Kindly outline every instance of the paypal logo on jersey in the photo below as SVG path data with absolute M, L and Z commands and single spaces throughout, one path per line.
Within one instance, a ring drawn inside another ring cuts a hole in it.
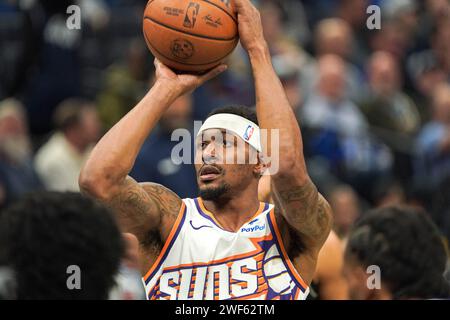
M 243 227 L 241 228 L 241 232 L 248 233 L 254 232 L 261 231 L 265 230 L 266 226 L 265 224 L 263 225 L 257 225 L 251 226 L 251 222 L 249 225 L 249 227 Z

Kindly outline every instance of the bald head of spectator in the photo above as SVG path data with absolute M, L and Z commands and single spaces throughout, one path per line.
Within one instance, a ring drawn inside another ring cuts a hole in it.
M 13 164 L 21 164 L 27 160 L 28 160 L 31 154 L 31 145 L 27 128 L 26 117 L 24 109 L 20 102 L 14 99 L 7 99 L 0 102 L 0 158 Z
M 349 24 L 345 20 L 338 18 L 328 18 L 330 19 L 325 19 L 319 22 L 316 28 L 315 35 L 315 42 L 316 52 L 318 56 L 329 54 L 334 54 L 346 59 L 350 56 L 352 47 L 353 37 L 353 33 Z
M 358 217 L 360 216 L 360 209 L 358 197 L 354 190 L 350 186 L 344 185 L 339 185 L 332 190 L 329 198 L 330 204 L 333 210 L 334 216 L 334 229 L 340 238 L 345 238 Z
M 100 124 L 97 112 L 95 106 L 92 102 L 82 99 L 76 98 L 72 98 L 62 102 L 57 109 L 54 116 L 54 120 L 57 127 L 64 135 L 71 145 L 76 148 L 79 152 L 83 152 L 100 138 Z
M 375 94 L 382 96 L 389 96 L 396 92 L 396 91 L 400 89 L 401 83 L 399 66 L 397 61 L 391 53 L 379 51 L 374 53 L 370 58 L 368 62 L 368 73 L 369 83 L 372 90 Z
M 344 97 L 346 90 L 346 72 L 345 63 L 343 59 L 336 55 L 325 55 L 320 57 L 318 61 L 318 78 L 317 89 L 319 94 L 329 100 L 329 101 L 336 102 L 340 100 Z
M 443 83 L 437 87 L 434 91 L 432 97 L 433 113 L 433 117 L 434 121 L 435 121 L 450 125 L 450 85 Z

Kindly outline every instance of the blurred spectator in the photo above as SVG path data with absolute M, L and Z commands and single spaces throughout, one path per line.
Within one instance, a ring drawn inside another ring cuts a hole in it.
M 381 208 L 393 206 L 399 206 L 407 204 L 407 196 L 405 191 L 400 183 L 394 180 L 387 180 L 378 182 L 374 189 L 374 206 L 377 208 Z
M 331 190 L 328 197 L 330 205 L 333 211 L 334 217 L 334 227 L 333 229 L 339 237 L 341 239 L 345 242 L 347 241 L 348 234 L 355 221 L 359 218 L 361 214 L 361 210 L 359 201 L 358 196 L 355 192 L 350 186 L 344 185 L 338 185 Z
M 402 76 L 399 64 L 392 54 L 385 52 L 375 52 L 370 58 L 367 63 L 368 84 L 365 90 L 361 90 L 359 104 L 371 126 L 371 131 L 382 141 L 392 149 L 394 157 L 394 174 L 402 183 L 409 184 L 413 171 L 412 156 L 412 152 L 414 145 L 415 134 L 420 130 L 421 122 L 420 112 L 414 102 L 407 94 L 402 91 Z
M 346 280 L 343 276 L 343 266 L 344 244 L 337 236 L 335 232 L 331 231 L 325 243 L 319 253 L 315 274 L 312 282 L 310 286 L 310 293 L 307 300 L 317 299 L 324 300 L 348 300 L 348 287 Z
M 139 271 L 140 267 L 139 262 L 139 241 L 133 234 L 127 233 L 122 234 L 125 246 L 125 251 L 119 271 L 116 277 L 116 284 L 113 289 L 109 293 L 109 300 L 146 300 L 146 294 L 141 275 Z
M 123 241 L 119 230 L 109 210 L 89 199 L 75 193 L 37 193 L 26 197 L 0 213 L 0 265 L 8 267 L 14 272 L 16 284 L 15 297 L 20 300 L 52 300 L 59 299 L 66 300 L 107 299 L 109 292 L 113 287 L 123 253 Z M 69 288 L 68 284 L 77 285 L 79 289 Z
M 298 114 L 304 102 L 304 96 L 302 91 L 300 88 L 300 77 L 302 66 L 301 62 L 296 55 L 284 54 L 280 54 L 272 57 L 272 63 L 276 73 L 280 79 L 281 82 L 285 90 L 287 98 L 295 113 Z
M 30 140 L 27 129 L 26 116 L 23 108 L 19 102 L 13 99 L 8 99 L 0 102 L 0 208 L 18 199 L 26 193 L 42 188 L 42 186 L 32 164 L 32 153 Z
M 100 124 L 95 107 L 91 102 L 80 99 L 75 98 L 66 100 L 58 106 L 54 118 L 58 131 L 52 135 L 48 141 L 39 150 L 36 155 L 35 162 L 36 169 L 41 179 L 48 190 L 57 191 L 79 191 L 78 180 L 79 173 L 91 150 L 94 144 L 98 140 L 100 133 Z
M 407 29 L 409 34 L 416 33 L 419 26 L 418 21 L 418 15 L 419 3 L 415 0 L 390 0 L 381 2 L 382 8 L 381 14 L 385 20 L 396 20 L 400 22 L 403 27 Z
M 43 135 L 48 133 L 53 129 L 52 120 L 53 113 L 58 104 L 68 97 L 80 95 L 81 86 L 81 63 L 79 55 L 82 34 L 80 29 L 69 29 L 66 25 L 67 14 L 66 9 L 75 2 L 70 0 L 53 1 L 49 0 L 33 1 L 32 4 L 26 11 L 29 18 L 29 30 L 25 31 L 32 34 L 29 39 L 32 43 L 27 53 L 33 57 L 27 69 L 22 71 L 27 75 L 26 80 L 23 84 L 24 102 L 26 108 L 31 133 L 35 135 Z
M 364 97 L 360 104 L 370 124 L 378 129 L 387 130 L 386 135 L 387 140 L 392 138 L 392 134 L 402 134 L 411 136 L 417 132 L 421 124 L 421 121 L 418 109 L 411 98 L 401 91 L 402 83 L 401 75 L 398 63 L 390 53 L 384 52 L 376 52 L 370 58 L 367 63 L 368 83 L 367 91 L 362 96 Z
M 390 0 L 381 2 L 381 17 L 382 15 L 381 29 L 374 31 L 374 35 L 371 40 L 371 44 L 373 52 L 380 51 L 386 51 L 393 55 L 394 59 L 401 63 L 411 49 L 417 46 L 417 37 L 415 37 L 420 26 L 418 22 L 418 4 L 416 0 Z
M 432 120 L 426 124 L 420 133 L 417 142 L 418 161 L 417 166 L 417 183 L 420 188 L 431 192 L 439 186 L 446 178 L 450 176 L 450 85 L 442 84 L 435 89 L 432 100 L 433 110 Z
M 191 154 L 187 154 L 179 155 L 183 157 L 189 156 L 193 164 L 194 140 L 193 141 L 192 101 L 192 97 L 188 94 L 177 99 L 161 118 L 157 129 L 147 140 L 144 144 L 137 158 L 133 169 L 129 175 L 139 182 L 152 182 L 161 184 L 173 191 L 182 198 L 198 196 L 197 181 L 195 171 L 192 164 L 175 164 L 172 156 L 172 152 L 175 146 L 183 142 L 187 145 L 192 147 Z M 178 129 L 187 129 L 190 133 L 191 141 L 172 141 L 172 133 Z
M 420 6 L 420 13 L 419 22 L 420 28 L 417 29 L 417 36 L 422 46 L 427 46 L 429 43 L 430 34 L 432 34 L 434 26 L 439 25 L 450 17 L 450 2 L 447 0 L 425 0 L 419 2 Z
M 337 2 L 334 15 L 346 21 L 349 25 L 353 32 L 354 38 L 353 51 L 354 63 L 361 65 L 362 61 L 367 57 L 369 48 L 367 42 L 368 34 L 372 31 L 367 29 L 366 23 L 368 16 L 366 12 L 368 6 L 371 4 L 369 0 L 342 0 Z
M 263 7 L 268 3 L 274 6 L 277 6 L 280 13 L 284 31 L 288 37 L 298 44 L 304 44 L 308 41 L 310 36 L 310 32 L 309 27 L 307 23 L 307 19 L 303 5 L 301 1 L 293 0 L 257 0 L 253 2 L 260 8 Z
M 438 298 L 448 299 L 450 295 L 450 286 L 443 276 L 446 267 L 447 257 L 446 251 L 438 230 L 426 213 L 411 208 L 391 207 L 373 211 L 367 214 L 355 224 L 350 234 L 346 249 L 344 269 L 344 273 L 349 284 L 351 298 L 363 300 L 418 299 L 433 299 Z M 374 272 L 379 272 L 380 283 L 375 283 Z M 369 269 L 374 266 L 380 269 Z M 370 288 L 369 283 L 375 287 Z
M 450 16 L 447 19 L 435 24 L 431 37 L 431 48 L 411 55 L 407 62 L 408 71 L 410 76 L 413 80 L 416 88 L 418 92 L 426 97 L 430 97 L 434 89 L 439 83 L 444 82 L 450 83 Z
M 140 39 L 132 39 L 130 43 L 126 57 L 125 63 L 118 62 L 110 66 L 106 71 L 104 78 L 104 82 L 103 89 L 98 93 L 97 99 L 99 114 L 105 130 L 109 129 L 134 107 L 143 96 L 148 89 L 148 83 L 149 75 L 147 71 L 147 62 L 149 59 L 148 49 L 145 47 L 145 43 Z
M 315 58 L 319 59 L 323 56 L 329 54 L 336 55 L 343 59 L 345 63 L 345 69 L 346 95 L 351 98 L 356 97 L 360 86 L 362 76 L 361 73 L 353 63 L 355 59 L 352 57 L 354 44 L 353 32 L 349 25 L 345 20 L 338 18 L 329 18 L 321 21 L 316 25 L 314 36 L 314 45 Z M 313 90 L 313 87 L 317 80 L 318 69 L 317 62 L 313 59 L 302 69 L 302 86 L 306 93 Z
M 279 6 L 278 7 L 274 1 L 263 1 L 259 8 L 264 32 L 264 36 L 267 41 L 270 50 L 273 55 L 280 54 L 292 51 L 299 51 L 300 49 L 297 43 L 294 39 L 289 38 L 282 20 L 283 19 L 282 12 Z
M 309 96 L 301 113 L 302 122 L 311 132 L 309 140 L 305 142 L 307 155 L 318 158 L 325 162 L 329 172 L 334 174 L 339 178 L 355 187 L 364 197 L 369 197 L 371 184 L 377 179 L 388 173 L 392 163 L 391 154 L 385 146 L 377 142 L 371 137 L 367 121 L 362 113 L 356 105 L 345 97 L 345 63 L 340 57 L 333 55 L 325 55 L 318 60 L 318 80 L 314 93 Z M 310 159 L 310 165 L 314 161 Z
M 313 127 L 329 128 L 335 130 L 340 133 L 350 136 L 355 136 L 360 135 L 365 132 L 368 127 L 366 120 L 355 104 L 348 100 L 345 94 L 345 64 L 341 57 L 334 55 L 324 55 L 318 61 L 318 79 L 315 85 L 314 91 L 308 99 L 303 111 L 303 118 L 306 124 Z

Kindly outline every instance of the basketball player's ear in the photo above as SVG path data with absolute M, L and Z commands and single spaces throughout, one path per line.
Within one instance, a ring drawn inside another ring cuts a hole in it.
M 254 168 L 254 172 L 255 176 L 259 177 L 263 176 L 270 166 L 270 163 L 265 160 L 264 156 L 260 153 L 258 153 L 257 162 L 256 166 Z

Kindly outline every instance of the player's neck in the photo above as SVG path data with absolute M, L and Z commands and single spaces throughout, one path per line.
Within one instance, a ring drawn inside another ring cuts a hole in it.
M 220 223 L 221 227 L 230 232 L 236 232 L 255 215 L 260 207 L 260 203 L 258 199 L 257 191 L 253 192 L 249 190 L 248 192 L 244 192 L 231 198 L 215 200 L 214 201 L 202 200 L 207 210 L 214 214 L 215 219 Z

